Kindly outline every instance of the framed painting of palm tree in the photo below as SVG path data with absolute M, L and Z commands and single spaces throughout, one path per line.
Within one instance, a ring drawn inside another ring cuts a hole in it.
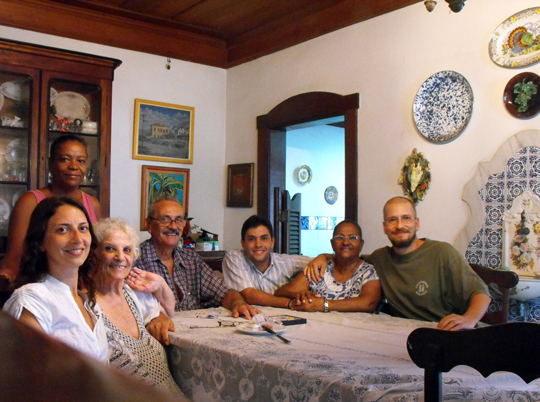
M 153 201 L 164 195 L 171 196 L 178 200 L 183 209 L 187 218 L 188 214 L 189 178 L 190 169 L 164 167 L 150 166 L 143 165 L 142 168 L 141 211 L 140 230 L 147 230 L 146 219 L 148 215 L 148 210 Z

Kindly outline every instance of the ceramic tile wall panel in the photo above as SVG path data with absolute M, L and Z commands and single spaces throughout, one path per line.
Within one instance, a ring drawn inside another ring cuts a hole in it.
M 513 200 L 527 190 L 540 196 L 540 147 L 531 146 L 520 149 L 508 160 L 503 172 L 490 175 L 486 185 L 479 191 L 484 207 L 484 221 L 483 226 L 469 244 L 466 251 L 466 258 L 469 263 L 476 263 L 492 268 L 499 268 L 502 264 L 502 240 L 503 236 L 502 221 L 504 212 L 511 207 Z M 540 322 L 540 298 L 527 303 L 520 303 L 510 299 L 510 321 L 535 321 Z M 493 289 L 490 289 L 493 301 L 488 311 L 496 311 L 500 309 L 501 301 L 499 293 Z
M 316 216 L 301 216 L 301 230 L 333 230 L 338 223 L 345 219 L 343 217 L 338 217 Z

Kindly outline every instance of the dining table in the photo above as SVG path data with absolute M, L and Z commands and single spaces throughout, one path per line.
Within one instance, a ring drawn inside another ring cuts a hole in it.
M 244 318 L 232 318 L 228 310 L 221 308 L 178 312 L 174 316 L 175 331 L 170 333 L 170 344 L 168 351 L 170 370 L 183 392 L 194 401 L 232 402 L 239 401 L 303 402 L 324 401 L 332 402 L 349 401 L 422 401 L 424 372 L 411 361 L 406 348 L 407 337 L 415 329 L 421 327 L 437 327 L 435 323 L 393 317 L 385 314 L 302 312 L 270 307 L 258 307 L 267 317 L 290 315 L 305 319 L 306 323 L 286 326 L 280 334 L 291 343 L 286 343 L 275 336 L 264 332 L 241 331 L 238 325 L 248 320 Z M 458 366 L 443 375 L 443 400 L 493 401 L 499 402 L 540 401 L 540 379 L 527 384 L 514 373 L 498 372 L 486 378 L 470 367 Z

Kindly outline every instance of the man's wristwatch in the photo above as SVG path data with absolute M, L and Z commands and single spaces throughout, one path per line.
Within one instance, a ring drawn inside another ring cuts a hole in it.
M 324 312 L 327 313 L 329 312 L 329 302 L 327 298 L 325 298 L 324 301 Z

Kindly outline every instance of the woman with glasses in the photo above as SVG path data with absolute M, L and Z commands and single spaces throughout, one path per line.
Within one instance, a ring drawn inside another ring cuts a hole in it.
M 146 326 L 153 320 L 161 315 L 160 302 L 166 315 L 173 317 L 175 300 L 173 293 L 161 276 L 132 267 L 134 261 L 139 255 L 139 239 L 136 231 L 122 220 L 107 218 L 94 225 L 95 232 L 99 244 L 95 252 L 97 259 L 97 269 L 92 279 L 96 290 L 96 313 L 102 317 L 106 329 L 109 351 L 109 363 L 114 366 L 148 383 L 179 397 L 182 402 L 185 398 L 170 374 L 164 347 L 147 331 Z
M 381 289 L 379 280 L 372 265 L 368 264 L 359 257 L 363 244 L 361 229 L 356 222 L 349 220 L 344 220 L 337 225 L 334 230 L 331 244 L 335 254 L 333 261 L 329 261 L 325 270 L 322 280 L 318 282 L 309 282 L 304 275 L 299 275 L 287 284 L 276 290 L 275 296 L 290 297 L 289 308 L 301 311 L 316 311 L 371 312 L 375 310 L 381 297 Z

